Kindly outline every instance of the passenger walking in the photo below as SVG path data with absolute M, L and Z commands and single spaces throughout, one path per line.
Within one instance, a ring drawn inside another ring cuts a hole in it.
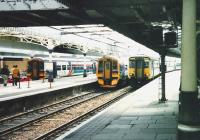
M 1 71 L 2 77 L 3 77 L 4 85 L 5 86 L 7 86 L 7 83 L 10 72 L 7 65 L 4 65 L 4 66 Z
M 13 86 L 16 85 L 17 87 L 17 83 L 19 80 L 20 76 L 20 72 L 18 68 L 17 69 L 17 65 L 13 66 L 14 68 L 12 74 L 13 82 Z

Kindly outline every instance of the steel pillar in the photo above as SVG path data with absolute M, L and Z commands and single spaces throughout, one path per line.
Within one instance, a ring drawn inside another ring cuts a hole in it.
M 49 54 L 49 62 L 52 62 L 52 54 L 53 50 L 48 50 Z
M 165 59 L 165 48 L 164 50 L 161 54 L 161 75 L 162 83 L 161 81 L 162 85 L 162 96 L 160 100 L 162 102 L 163 102 L 167 101 L 165 94 L 165 74 L 166 70 Z
M 196 0 L 183 0 L 183 4 L 182 33 L 182 40 L 181 57 L 182 61 L 181 82 L 181 91 L 179 99 L 179 126 L 178 124 L 179 132 L 179 139 L 183 140 L 187 139 L 192 139 L 196 137 L 196 132 L 200 133 L 200 129 L 192 129 L 194 125 L 199 125 L 200 120 L 198 112 L 198 97 L 197 76 L 197 70 L 196 41 Z M 191 131 L 191 130 L 195 130 L 196 131 Z
M 53 72 L 53 68 L 52 55 L 53 50 L 50 49 L 49 52 L 49 65 L 51 65 L 51 68 L 48 69 L 48 80 L 50 83 L 50 89 L 51 87 L 51 82 L 53 82 L 53 77 L 54 79 Z
M 83 77 L 87 77 L 87 72 L 86 59 L 86 53 L 82 54 L 84 55 L 84 68 Z

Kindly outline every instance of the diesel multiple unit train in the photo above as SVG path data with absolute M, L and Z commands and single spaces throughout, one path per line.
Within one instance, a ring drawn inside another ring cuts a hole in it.
M 108 88 L 115 87 L 120 84 L 125 82 L 129 82 L 132 86 L 138 85 L 137 84 L 146 82 L 158 75 L 160 72 L 160 62 L 158 58 L 157 59 L 147 56 L 138 56 L 130 57 L 128 61 L 128 64 L 125 65 L 121 60 L 116 58 L 117 57 L 109 56 L 104 56 L 98 60 L 98 64 L 96 73 L 98 80 L 98 84 L 102 87 Z M 165 58 L 165 64 L 168 72 L 169 71 L 174 70 L 180 68 L 180 58 L 168 57 Z
M 96 65 L 94 62 L 74 61 L 63 61 L 53 60 L 53 77 L 64 77 L 68 76 L 83 75 L 84 69 L 84 63 L 86 63 L 86 70 L 87 74 L 95 73 L 96 69 Z M 40 79 L 44 77 L 47 78 L 48 73 L 47 72 L 46 68 L 48 63 L 41 59 L 36 58 L 34 59 L 30 59 L 32 60 L 28 61 L 28 73 L 33 80 L 35 80 Z
M 111 56 L 104 56 L 98 60 L 98 67 L 96 73 L 98 80 L 99 85 L 103 87 L 116 87 L 119 83 L 120 82 L 122 83 L 126 81 L 128 76 L 127 73 L 127 66 L 119 59 L 115 57 Z

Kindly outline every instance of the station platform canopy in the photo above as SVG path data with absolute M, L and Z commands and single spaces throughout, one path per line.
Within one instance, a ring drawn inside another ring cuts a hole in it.
M 84 25 L 62 26 L 53 26 L 31 27 L 4 27 L 0 28 L 0 37 L 1 43 L 0 41 L 1 55 L 2 57 L 8 55 L 17 56 L 23 53 L 25 56 L 34 57 L 38 56 L 42 57 L 48 57 L 48 51 L 51 50 L 55 53 L 64 53 L 72 56 L 85 54 L 88 56 L 92 56 L 96 57 L 104 55 L 114 55 L 122 57 L 128 57 L 136 54 L 141 53 L 145 50 L 145 52 L 155 53 L 155 52 L 138 43 L 127 37 L 121 34 L 102 24 L 93 24 L 89 25 Z
M 30 0 L 25 2 L 16 0 L 11 1 L 0 1 L 0 19 L 1 17 L 0 26 L 2 27 L 6 27 L 47 26 L 66 26 L 94 24 L 98 25 L 100 24 L 110 28 L 123 34 L 130 38 L 147 46 L 146 34 L 153 26 L 164 25 L 172 25 L 166 28 L 170 28 L 174 30 L 180 30 L 177 28 L 180 28 L 182 23 L 182 0 L 83 0 L 45 0 L 41 1 L 37 0 Z M 180 55 L 180 48 L 178 49 L 169 49 L 168 52 L 176 55 Z M 197 9 L 197 24 L 200 19 L 200 13 Z M 154 48 L 154 46 L 148 45 L 149 48 L 159 51 L 160 48 Z M 197 0 L 197 8 L 199 10 L 200 0 Z

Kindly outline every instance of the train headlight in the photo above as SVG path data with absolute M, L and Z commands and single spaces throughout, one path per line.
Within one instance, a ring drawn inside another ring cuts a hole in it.
M 147 73 L 145 73 L 144 76 L 147 77 L 150 75 Z

